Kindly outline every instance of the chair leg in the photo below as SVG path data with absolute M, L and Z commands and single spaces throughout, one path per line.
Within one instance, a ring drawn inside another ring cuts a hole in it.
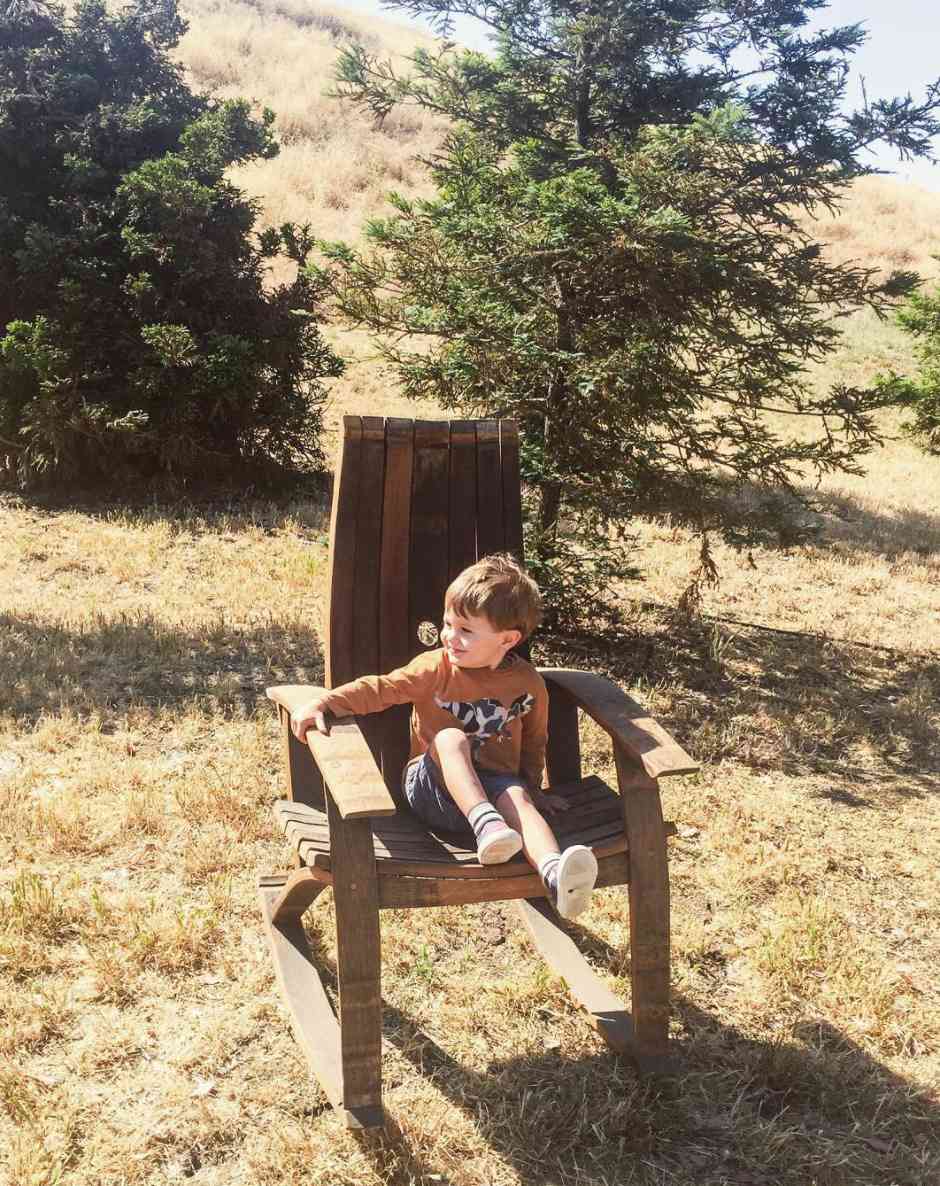
M 670 931 L 668 874 L 665 829 L 658 786 L 617 747 L 616 758 L 630 862 L 629 901 L 634 1058 L 642 1071 L 667 1073 L 671 1068 L 668 1038 L 670 979 Z
M 381 1085 L 381 964 L 378 892 L 371 824 L 369 820 L 343 820 L 328 795 L 328 803 L 336 921 L 340 1038 L 342 1073 L 342 1105 L 349 1127 L 376 1128 L 384 1125 Z

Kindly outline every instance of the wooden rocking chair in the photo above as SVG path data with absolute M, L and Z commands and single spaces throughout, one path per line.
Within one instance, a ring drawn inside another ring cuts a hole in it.
M 545 901 L 540 879 L 521 857 L 499 866 L 480 866 L 470 837 L 429 834 L 404 803 L 399 784 L 408 753 L 408 705 L 336 723 L 327 737 L 312 729 L 301 744 L 289 730 L 290 711 L 309 700 L 314 688 L 285 686 L 267 689 L 279 711 L 289 799 L 276 804 L 276 816 L 298 853 L 295 871 L 261 879 L 260 897 L 268 937 L 297 1038 L 332 1105 L 343 1110 L 350 1127 L 382 1127 L 380 945 L 379 910 L 513 900 L 537 948 L 611 1046 L 632 1056 L 643 1070 L 665 1068 L 669 1009 L 669 917 L 666 837 L 657 778 L 691 772 L 698 766 L 638 704 L 604 678 L 578 671 L 542 669 L 550 694 L 547 776 L 552 790 L 569 798 L 572 809 L 552 820 L 561 844 L 588 843 L 599 860 L 598 886 L 629 886 L 632 1013 L 596 977 Z M 484 554 L 504 550 L 523 555 L 517 430 L 510 421 L 432 422 L 347 416 L 332 510 L 327 687 L 397 667 L 436 644 L 444 591 L 455 574 Z M 339 998 L 337 1019 L 314 964 L 301 921 L 303 913 L 328 885 L 334 893 Z M 592 716 L 612 738 L 619 794 L 595 777 L 581 777 L 578 710 Z

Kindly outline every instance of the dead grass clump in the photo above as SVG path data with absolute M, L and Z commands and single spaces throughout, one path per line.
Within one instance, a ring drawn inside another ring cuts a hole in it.
M 51 844 L 57 852 L 79 856 L 91 856 L 107 851 L 111 844 L 112 836 L 109 830 L 102 830 L 100 821 L 88 813 L 86 799 L 78 790 L 69 789 L 36 804 L 34 817 L 28 829 L 31 834 Z
M 82 938 L 102 985 L 107 990 L 121 969 L 133 979 L 143 972 L 155 972 L 170 975 L 192 974 L 208 965 L 223 937 L 230 890 L 223 882 L 211 887 L 206 899 L 196 903 L 158 902 L 152 898 L 143 901 L 131 891 L 106 897 L 98 892 L 92 894 L 92 911 L 82 919 Z
M 63 986 L 34 981 L 26 989 L 7 974 L 6 980 L 0 982 L 0 1055 L 23 1057 L 41 1052 L 49 1042 L 62 1036 L 72 1023 L 74 1004 Z
M 19 871 L 0 897 L 0 970 L 17 981 L 26 980 L 55 966 L 56 948 L 75 936 L 79 914 L 69 897 L 69 887 L 58 880 L 23 869 Z

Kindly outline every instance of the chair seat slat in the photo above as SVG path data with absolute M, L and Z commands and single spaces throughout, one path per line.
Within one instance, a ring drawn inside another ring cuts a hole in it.
M 373 847 L 380 876 L 414 876 L 499 878 L 519 875 L 528 867 L 521 856 L 498 866 L 480 866 L 469 832 L 466 836 L 430 833 L 412 813 L 402 809 L 396 816 L 373 820 Z M 577 842 L 589 845 L 599 857 L 626 852 L 622 820 L 622 807 L 619 796 L 599 778 L 592 776 L 551 789 L 552 793 L 564 795 L 572 805 L 569 811 L 553 817 L 553 826 L 563 847 Z M 326 813 L 316 808 L 284 800 L 275 805 L 275 816 L 304 862 L 326 869 L 330 858 L 330 836 Z

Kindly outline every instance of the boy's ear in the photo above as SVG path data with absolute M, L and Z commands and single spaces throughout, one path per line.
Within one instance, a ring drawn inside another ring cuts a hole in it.
M 511 629 L 503 632 L 503 637 L 506 644 L 506 650 L 511 649 L 517 645 L 522 639 L 522 632 L 516 629 Z

